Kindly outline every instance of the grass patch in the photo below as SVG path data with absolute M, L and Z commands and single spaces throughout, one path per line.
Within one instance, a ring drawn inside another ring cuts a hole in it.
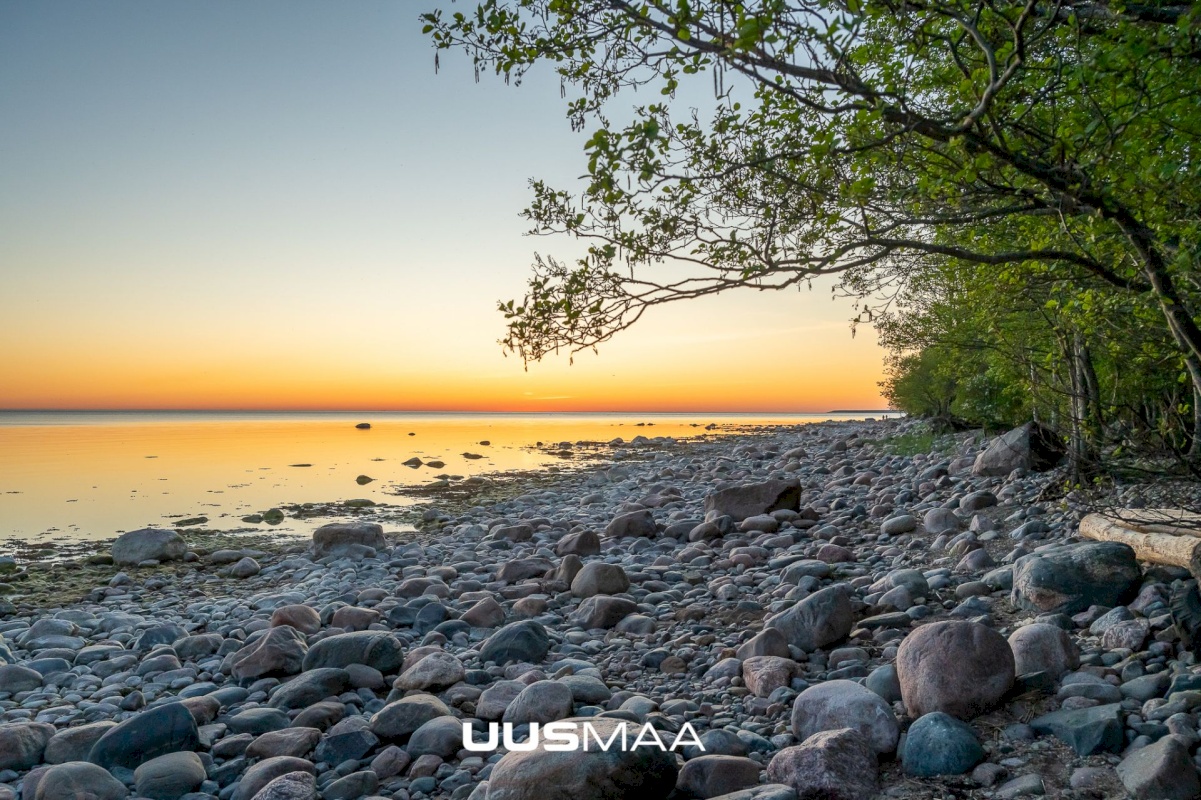
M 910 457 L 920 454 L 925 454 L 933 452 L 943 454 L 949 452 L 953 445 L 951 437 L 937 435 L 930 431 L 912 431 L 896 435 L 868 441 L 890 454 Z

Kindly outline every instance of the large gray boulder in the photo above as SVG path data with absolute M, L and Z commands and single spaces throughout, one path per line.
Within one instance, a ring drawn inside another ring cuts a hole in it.
M 134 565 L 150 560 L 162 562 L 183 559 L 187 551 L 186 542 L 178 532 L 171 530 L 146 528 L 125 533 L 114 542 L 111 553 L 114 563 L 121 566 Z
M 882 755 L 895 752 L 899 736 L 899 725 L 888 703 L 878 694 L 851 680 L 833 680 L 814 685 L 799 694 L 793 706 L 791 721 L 794 736 L 802 742 L 818 732 L 850 728 L 865 736 L 875 753 Z
M 371 557 L 388 546 L 382 528 L 379 524 L 367 522 L 348 522 L 344 523 L 331 523 L 321 526 L 312 535 L 312 554 L 315 559 L 330 557 L 339 558 L 343 557 L 358 558 Z
M 590 739 L 591 747 L 565 751 L 549 751 L 543 739 L 533 751 L 507 753 L 494 767 L 489 781 L 488 800 L 649 800 L 668 797 L 675 785 L 678 772 L 675 753 L 645 746 L 623 750 L 617 744 L 605 751 Z M 586 721 L 605 742 L 625 725 L 630 743 L 635 740 L 640 726 L 618 718 L 571 718 L 582 741 Z
M 481 646 L 480 657 L 483 662 L 492 661 L 502 666 L 515 662 L 541 663 L 550 647 L 550 641 L 545 629 L 542 625 L 532 620 L 524 620 L 506 625 L 490 636 Z
M 186 794 L 196 791 L 206 778 L 205 767 L 198 755 L 192 752 L 177 752 L 163 755 L 146 762 L 139 766 L 134 773 L 136 792 L 139 797 L 151 798 L 151 800 L 177 800 Z
M 108 769 L 116 766 L 135 769 L 143 763 L 164 754 L 183 751 L 195 751 L 200 745 L 198 729 L 194 716 L 183 703 L 171 702 L 141 712 L 105 732 L 92 748 L 88 761 Z
M 601 594 L 610 595 L 622 593 L 628 590 L 630 586 L 630 581 L 621 565 L 595 561 L 583 566 L 573 579 L 570 587 L 572 595 L 579 598 L 586 598 Z
M 903 701 L 909 715 L 915 718 L 938 710 L 967 721 L 995 707 L 1014 683 L 1015 675 L 1014 658 L 1007 641 L 993 629 L 979 623 L 963 621 L 940 621 L 921 626 L 903 640 L 898 651 L 896 665 Z
M 1033 553 L 1019 558 L 1013 568 L 1012 601 L 1023 608 L 1036 613 L 1078 613 L 1093 605 L 1112 607 L 1132 598 L 1140 585 L 1142 573 L 1132 548 L 1126 544 L 1114 542 L 1085 542 L 1065 546 L 1050 551 Z
M 403 661 L 403 644 L 395 635 L 386 631 L 367 630 L 334 635 L 320 640 L 310 647 L 302 662 L 304 671 L 320 668 L 344 668 L 354 664 L 367 665 L 385 674 L 396 673 Z
M 42 762 L 45 749 L 55 730 L 53 725 L 35 722 L 20 722 L 0 725 L 0 771 L 11 769 L 19 771 L 26 770 Z
M 764 627 L 777 629 L 789 644 L 808 652 L 842 640 L 850 633 L 855 621 L 848 588 L 844 585 L 834 585 L 818 591 L 798 602 L 790 608 L 768 619 Z
M 815 733 L 799 745 L 781 750 L 772 758 L 767 767 L 767 777 L 770 782 L 790 786 L 800 798 L 811 800 L 862 800 L 876 796 L 879 780 L 876 753 L 863 735 L 851 728 Z
M 22 795 L 30 800 L 122 800 L 129 795 L 128 789 L 105 769 L 97 765 L 85 762 L 74 761 L 53 766 L 42 773 L 35 786 L 30 786 L 28 777 Z
M 246 644 L 228 656 L 225 665 L 236 680 L 250 680 L 270 676 L 280 677 L 297 674 L 301 671 L 308 649 L 304 635 L 287 625 L 268 628 L 251 635 Z
M 1192 800 L 1201 794 L 1201 781 L 1198 777 L 1197 768 L 1190 757 L 1187 741 L 1175 735 L 1168 735 L 1151 744 L 1130 753 L 1116 767 L 1117 774 L 1132 797 L 1142 800 Z
M 708 515 L 717 516 L 729 515 L 734 521 L 739 522 L 747 518 L 769 513 L 776 510 L 799 510 L 801 488 L 797 480 L 770 480 L 765 482 L 731 487 L 714 492 L 704 499 L 704 508 Z
M 1048 428 L 1037 423 L 1031 422 L 1010 431 L 992 441 L 987 448 L 978 455 L 972 468 L 972 473 L 977 476 L 1006 476 L 1017 468 L 1032 471 L 1045 471 L 1057 465 L 1067 451 L 1060 437 Z

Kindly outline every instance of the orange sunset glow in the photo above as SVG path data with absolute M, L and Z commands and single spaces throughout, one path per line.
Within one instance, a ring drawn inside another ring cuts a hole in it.
M 505 328 L 495 302 L 521 296 L 535 252 L 569 259 L 580 254 L 578 242 L 528 236 L 519 212 L 531 200 L 527 181 L 534 176 L 572 187 L 582 167 L 584 135 L 571 132 L 552 76 L 532 75 L 520 88 L 472 78 L 470 62 L 446 57 L 438 74 L 409 4 L 383 4 L 353 15 L 319 7 L 292 17 L 240 8 L 237 26 L 187 4 L 127 14 L 79 4 L 66 16 L 9 6 L 0 25 L 0 92 L 9 122 L 0 132 L 4 188 L 0 194 L 0 409 L 340 409 L 506 411 L 815 411 L 880 408 L 881 353 L 869 329 L 851 338 L 849 302 L 831 300 L 829 284 L 789 293 L 740 292 L 655 310 L 594 353 L 562 354 L 525 368 L 496 344 Z

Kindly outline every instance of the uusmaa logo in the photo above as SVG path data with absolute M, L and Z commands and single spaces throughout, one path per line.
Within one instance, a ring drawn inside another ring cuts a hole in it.
M 703 753 L 704 747 L 690 723 L 685 723 L 668 745 L 661 736 L 664 732 L 658 730 L 648 723 L 638 727 L 636 736 L 630 742 L 630 724 L 622 720 L 616 725 L 607 739 L 589 722 L 556 721 L 542 725 L 535 723 L 529 723 L 529 737 L 523 742 L 514 741 L 515 726 L 511 723 L 489 723 L 487 738 L 482 742 L 475 741 L 471 722 L 463 723 L 463 749 L 474 752 L 489 752 L 495 750 L 500 742 L 507 751 L 533 751 L 541 743 L 546 751 L 570 751 L 595 749 L 606 751 L 619 744 L 618 750 L 628 752 L 642 747 L 663 750 L 673 750 L 695 744 Z

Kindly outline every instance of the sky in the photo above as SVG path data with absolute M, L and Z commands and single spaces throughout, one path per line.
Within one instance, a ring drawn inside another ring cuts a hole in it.
M 0 408 L 162 408 L 531 411 L 816 411 L 884 408 L 879 392 L 883 354 L 868 328 L 851 337 L 849 300 L 833 300 L 828 283 L 800 292 L 741 292 L 658 308 L 594 353 L 554 357 L 526 367 L 496 344 L 505 329 L 496 301 L 521 297 L 535 252 L 569 259 L 580 251 L 570 239 L 529 238 L 519 213 L 531 199 L 530 178 L 571 190 L 584 170 L 584 134 L 570 131 L 557 78 L 544 70 L 514 88 L 487 74 L 477 84 L 468 55 L 443 52 L 439 71 L 417 15 L 441 1 L 327 3 L 38 0 L 0 3 L 0 349 Z

